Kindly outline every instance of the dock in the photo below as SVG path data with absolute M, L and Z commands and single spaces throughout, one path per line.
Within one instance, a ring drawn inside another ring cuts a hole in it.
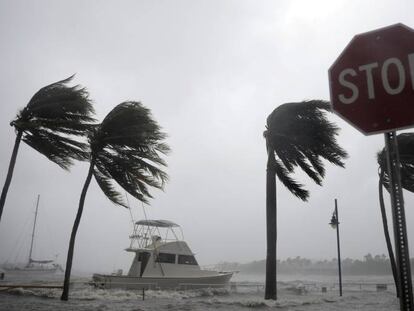
M 0 284 L 0 290 L 4 290 L 16 288 L 27 288 L 46 289 L 63 289 L 63 286 L 61 285 L 50 285 L 32 284 Z

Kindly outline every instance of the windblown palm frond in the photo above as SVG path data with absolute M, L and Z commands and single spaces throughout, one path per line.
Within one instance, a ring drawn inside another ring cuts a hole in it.
M 167 165 L 160 155 L 169 153 L 169 148 L 163 141 L 166 137 L 157 123 L 152 119 L 151 112 L 140 103 L 136 102 L 125 102 L 120 104 L 111 111 L 97 128 L 90 138 L 91 151 L 95 166 L 94 175 L 100 187 L 105 194 L 113 203 L 128 207 L 122 199 L 122 195 L 115 189 L 114 181 L 134 197 L 143 202 L 148 203 L 148 198 L 152 198 L 148 186 L 162 189 L 168 178 L 167 174 L 159 167 Z
M 74 160 L 85 160 L 89 158 L 88 145 L 84 142 L 79 141 L 76 137 L 87 135 L 94 127 L 93 122 L 96 120 L 92 117 L 94 110 L 91 101 L 89 100 L 87 90 L 78 85 L 70 87 L 66 85 L 74 78 L 72 76 L 68 78 L 51 84 L 40 89 L 31 99 L 25 108 L 20 111 L 15 119 L 10 124 L 15 127 L 16 131 L 22 131 L 22 140 L 39 152 L 44 155 L 64 169 L 68 169 Z
M 268 151 L 274 154 L 275 158 L 272 165 L 274 165 L 276 173 L 279 179 L 294 195 L 305 201 L 306 201 L 309 195 L 308 191 L 304 189 L 303 185 L 295 181 L 290 175 L 296 167 L 300 167 L 316 184 L 321 185 L 325 172 L 324 166 L 322 158 L 338 166 L 344 167 L 343 159 L 347 157 L 346 151 L 337 144 L 336 139 L 339 129 L 336 125 L 330 122 L 326 117 L 325 111 L 330 111 L 331 109 L 329 102 L 318 100 L 300 102 L 284 104 L 278 107 L 271 113 L 267 119 L 267 130 L 265 133 Z
M 402 133 L 397 136 L 398 147 L 400 160 L 400 166 L 401 184 L 403 188 L 411 192 L 414 192 L 414 133 Z M 379 165 L 380 170 L 384 171 L 383 182 L 384 187 L 388 190 L 389 188 L 389 178 L 387 166 L 386 155 L 386 149 L 384 148 L 379 152 L 377 154 L 377 161 Z

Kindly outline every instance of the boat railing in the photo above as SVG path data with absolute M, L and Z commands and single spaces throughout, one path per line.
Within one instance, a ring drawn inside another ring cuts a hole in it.
M 157 282 L 144 282 L 146 283 L 140 282 L 132 282 L 114 281 L 107 277 L 101 280 L 93 280 L 90 284 L 98 288 L 100 288 L 105 289 L 103 288 L 109 289 L 113 287 L 114 286 L 116 287 L 120 285 L 121 286 L 138 286 L 146 290 L 157 290 L 160 288 L 159 287 Z
M 177 290 L 181 290 L 196 289 L 197 287 L 202 288 L 223 288 L 223 283 L 216 284 L 214 283 L 209 284 L 205 283 L 179 283 Z
M 141 249 L 148 248 L 155 245 L 157 243 L 166 243 L 176 241 L 183 240 L 183 234 L 181 229 L 179 226 L 173 227 L 160 227 L 147 225 L 137 222 L 134 228 L 133 233 L 129 236 L 131 240 L 129 249 Z M 175 228 L 180 230 L 180 234 L 173 229 Z

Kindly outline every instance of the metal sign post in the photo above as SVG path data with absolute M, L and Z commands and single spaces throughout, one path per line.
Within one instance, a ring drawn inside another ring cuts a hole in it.
M 341 263 L 340 246 L 339 227 L 339 220 L 337 204 L 337 199 L 335 199 L 335 211 L 337 222 L 337 229 L 336 227 L 337 235 L 337 245 L 338 261 L 338 265 L 339 283 L 339 291 L 341 297 L 342 295 L 342 280 Z
M 409 252 L 405 216 L 403 195 L 401 183 L 400 168 L 400 163 L 397 138 L 396 131 L 384 133 L 387 156 L 387 161 L 389 180 L 389 190 L 391 198 L 393 223 L 394 228 L 395 248 L 397 262 L 398 276 L 398 284 L 400 291 L 400 309 L 403 311 L 414 311 L 413 294 Z

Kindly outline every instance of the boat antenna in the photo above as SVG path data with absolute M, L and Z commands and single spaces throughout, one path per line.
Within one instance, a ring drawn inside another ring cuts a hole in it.
M 136 226 L 135 228 L 135 223 L 131 208 L 127 192 L 125 192 L 126 202 L 127 200 L 128 209 L 130 214 L 132 225 L 133 235 L 135 236 L 137 235 Z M 131 246 L 132 244 L 132 239 L 131 241 Z
M 35 234 L 35 230 L 37 218 L 39 202 L 40 198 L 40 194 L 38 194 L 37 199 L 35 214 L 35 216 L 33 226 L 31 242 L 30 250 L 29 255 L 29 264 L 32 260 L 32 255 L 34 239 Z
M 145 208 L 144 203 L 141 201 L 142 206 L 145 219 L 146 220 L 148 220 Z
M 130 203 L 129 200 L 127 193 L 128 192 L 125 192 L 125 196 L 126 198 L 127 204 L 131 219 L 133 227 L 134 227 L 135 223 L 131 209 Z
M 126 199 L 128 207 L 130 214 L 131 220 L 134 227 L 135 223 L 132 212 L 129 201 L 128 196 L 126 191 L 125 193 Z M 145 219 L 146 220 L 148 220 L 146 212 L 145 207 L 142 201 L 141 202 L 142 206 Z

